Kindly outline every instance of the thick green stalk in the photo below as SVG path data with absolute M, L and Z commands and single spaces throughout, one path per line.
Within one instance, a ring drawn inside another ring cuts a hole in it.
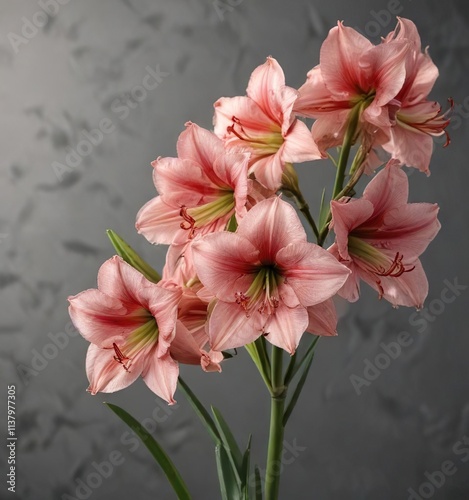
M 335 200 L 342 191 L 345 177 L 345 173 L 350 153 L 351 148 L 353 144 L 357 130 L 359 120 L 362 110 L 362 104 L 358 105 L 352 110 L 347 128 L 341 148 L 339 158 L 337 164 L 337 168 L 333 191 L 331 200 Z M 330 208 L 329 213 L 324 226 L 319 229 L 318 243 L 321 247 L 329 231 L 328 226 L 331 219 Z
M 283 437 L 284 433 L 283 418 L 286 392 L 286 388 L 283 384 L 283 372 L 282 367 L 283 349 L 272 345 L 271 368 L 271 381 L 272 385 L 271 412 L 266 476 L 265 483 L 265 496 L 266 500 L 278 500 L 281 466 L 281 457 L 283 446 Z

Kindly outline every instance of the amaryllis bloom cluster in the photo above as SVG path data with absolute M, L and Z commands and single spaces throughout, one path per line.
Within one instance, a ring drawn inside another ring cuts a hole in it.
M 370 147 L 381 147 L 401 163 L 414 167 L 428 174 L 432 147 L 432 136 L 443 135 L 449 122 L 438 103 L 427 99 L 439 72 L 426 51 L 422 52 L 419 34 L 413 22 L 399 17 L 397 27 L 376 46 L 355 30 L 339 22 L 337 27 L 331 29 L 320 50 L 320 63 L 309 72 L 305 83 L 299 90 L 300 96 L 294 104 L 294 112 L 300 115 L 317 119 L 312 129 L 313 136 L 322 151 L 341 144 L 348 126 L 352 122 L 356 122 L 356 135 L 362 134 L 362 141 Z
M 98 274 L 98 287 L 69 298 L 71 319 L 90 345 L 86 362 L 90 393 L 117 391 L 141 377 L 154 393 L 173 404 L 180 364 L 199 365 L 205 372 L 219 372 L 228 350 L 268 342 L 293 356 L 304 333 L 327 336 L 337 335 L 336 295 L 354 303 L 359 298 L 361 280 L 368 284 L 393 305 L 422 307 L 429 286 L 419 258 L 440 229 L 437 204 L 408 202 L 409 183 L 402 165 L 412 166 L 427 173 L 433 145 L 431 137 L 444 134 L 449 120 L 428 97 L 438 73 L 411 20 L 399 19 L 397 27 L 377 46 L 341 22 L 330 31 L 321 48 L 319 65 L 309 71 L 307 81 L 298 91 L 286 85 L 285 76 L 278 62 L 271 56 L 252 72 L 245 96 L 219 98 L 214 105 L 214 132 L 188 121 L 177 142 L 177 157 L 158 157 L 152 164 L 157 196 L 141 207 L 136 219 L 136 230 L 152 243 L 169 245 L 161 280 L 146 263 L 132 266 L 141 259 L 127 253 L 126 261 L 116 255 L 103 264 Z M 303 195 L 293 163 L 318 160 L 327 156 L 327 148 L 341 146 L 331 198 L 322 202 L 317 226 Z M 319 243 L 310 243 L 297 211 L 282 195 L 282 190 L 297 202 Z M 392 158 L 378 173 L 364 166 L 379 166 L 369 152 L 380 148 Z M 354 198 L 364 170 L 372 176 L 360 197 Z M 327 250 L 321 247 L 332 229 L 336 239 Z M 315 118 L 311 131 L 300 117 Z M 347 173 L 348 158 L 356 144 L 356 153 Z

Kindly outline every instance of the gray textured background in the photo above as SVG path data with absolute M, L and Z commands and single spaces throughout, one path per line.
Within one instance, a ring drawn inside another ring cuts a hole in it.
M 1 499 L 16 498 L 6 490 L 4 445 L 6 384 L 16 383 L 18 396 L 19 470 L 16 499 L 29 500 L 61 500 L 66 492 L 77 499 L 79 480 L 96 482 L 92 462 L 107 461 L 111 452 L 121 452 L 121 462 L 89 498 L 173 499 L 165 478 L 156 470 L 146 450 L 132 441 L 123 425 L 101 402 L 116 402 L 150 425 L 182 471 L 196 499 L 219 499 L 212 444 L 180 393 L 176 395 L 179 405 L 168 414 L 141 381 L 119 394 L 93 397 L 86 393 L 84 362 L 87 343 L 76 335 L 57 353 L 50 349 L 51 336 L 67 329 L 67 296 L 94 286 L 99 265 L 113 253 L 105 234 L 106 227 L 118 231 L 157 268 L 161 268 L 166 248 L 150 246 L 132 230 L 137 210 L 154 195 L 149 163 L 157 156 L 174 155 L 176 138 L 188 119 L 210 128 L 213 102 L 220 96 L 243 95 L 250 72 L 270 54 L 277 58 L 285 70 L 288 84 L 298 87 L 318 60 L 320 44 L 338 18 L 370 35 L 384 35 L 395 26 L 388 11 L 397 7 L 401 16 L 413 18 L 441 73 L 432 95 L 445 105 L 449 95 L 461 105 L 449 130 L 454 142 L 445 151 L 438 140 L 429 178 L 415 172 L 410 176 L 412 201 L 439 202 L 442 230 L 422 259 L 431 283 L 428 301 L 435 313 L 426 319 L 403 307 L 394 311 L 387 302 L 377 302 L 375 293 L 365 289 L 361 301 L 353 306 L 342 304 L 339 338 L 321 340 L 309 380 L 286 433 L 286 441 L 302 448 L 297 459 L 285 466 L 282 477 L 282 498 L 328 500 L 357 499 L 408 499 L 408 488 L 418 489 L 426 479 L 423 473 L 436 471 L 449 459 L 457 470 L 431 498 L 461 500 L 469 498 L 468 464 L 459 442 L 469 434 L 469 403 L 467 314 L 469 290 L 461 291 L 453 302 L 440 307 L 445 280 L 468 284 L 467 151 L 469 104 L 469 9 L 464 1 L 409 0 L 344 2 L 221 0 L 217 5 L 228 7 L 221 16 L 210 0 L 99 0 L 69 0 L 36 34 L 33 28 L 15 53 L 10 33 L 19 35 L 27 22 L 43 23 L 37 1 L 17 2 L 2 0 L 0 4 L 0 235 L 0 329 Z M 222 408 L 241 442 L 254 432 L 254 457 L 263 464 L 267 433 L 268 398 L 245 352 L 224 365 L 223 375 L 205 375 L 198 370 L 181 368 L 185 378 L 205 402 Z M 349 378 L 352 374 L 363 376 L 365 362 L 383 352 L 380 343 L 393 341 L 402 330 L 411 333 L 412 343 L 358 396 Z M 115 128 L 60 183 L 51 168 L 82 140 L 82 131 L 95 129 L 106 116 Z M 299 169 L 309 200 L 315 208 L 322 185 L 332 177 L 330 164 L 301 165 Z M 125 112 L 122 103 L 143 80 L 148 66 L 169 73 L 144 99 Z M 33 366 L 39 369 L 22 380 L 17 372 Z M 51 359 L 40 365 L 36 353 L 45 349 Z

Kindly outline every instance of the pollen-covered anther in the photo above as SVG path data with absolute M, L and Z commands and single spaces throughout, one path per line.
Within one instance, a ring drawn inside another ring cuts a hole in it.
M 393 261 L 390 267 L 386 271 L 382 266 L 376 274 L 379 276 L 388 277 L 386 276 L 395 277 L 400 277 L 403 273 L 412 271 L 416 266 L 409 267 L 411 268 L 406 269 L 404 264 L 402 262 L 404 256 L 397 252 Z
M 181 229 L 188 230 L 189 230 L 189 239 L 192 239 L 194 236 L 196 228 L 195 225 L 195 219 L 188 214 L 186 206 L 182 206 L 180 211 L 180 215 L 184 220 L 180 224 Z

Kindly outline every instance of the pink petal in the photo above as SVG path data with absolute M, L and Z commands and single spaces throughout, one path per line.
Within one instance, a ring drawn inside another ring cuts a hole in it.
M 125 304 L 129 308 L 141 308 L 140 291 L 143 287 L 153 285 L 141 273 L 127 263 L 120 256 L 115 256 L 103 263 L 99 270 L 97 280 L 99 290 L 110 297 L 118 299 Z
M 163 201 L 167 204 L 175 208 L 196 206 L 205 199 L 218 195 L 219 188 L 207 174 L 200 165 L 190 160 L 185 160 L 177 158 L 160 158 L 154 162 L 154 179 L 155 185 Z M 210 171 L 213 170 L 210 164 Z
M 334 303 L 332 299 L 329 299 L 323 302 L 307 308 L 309 323 L 306 331 L 316 335 L 333 336 L 337 335 L 337 315 Z
M 437 219 L 439 208 L 437 204 L 421 203 L 411 203 L 391 210 L 385 214 L 383 221 L 383 225 L 380 230 L 369 234 L 366 239 L 374 245 L 382 248 L 386 248 L 398 251 L 404 258 L 404 262 L 412 262 L 422 254 L 441 228 L 441 225 Z
M 177 322 L 176 335 L 171 344 L 170 352 L 172 357 L 177 361 L 184 364 L 189 364 L 196 365 L 200 364 L 202 353 L 201 355 L 201 350 L 194 337 L 180 320 Z
M 140 307 L 136 306 L 129 309 L 120 300 L 110 297 L 98 290 L 94 289 L 90 289 L 82 292 L 75 296 L 68 299 L 70 303 L 69 312 L 72 322 L 84 338 L 91 342 L 100 346 L 111 347 L 113 342 L 126 336 L 134 330 L 148 321 L 148 314 Z
M 176 403 L 173 397 L 176 390 L 179 373 L 178 363 L 172 359 L 170 355 L 168 354 L 160 359 L 155 356 L 148 359 L 144 370 L 142 376 L 147 386 L 157 395 L 166 401 L 171 405 Z
M 414 167 L 430 176 L 429 166 L 433 148 L 433 141 L 430 135 L 420 132 L 417 128 L 413 128 L 406 126 L 400 126 L 399 123 L 391 129 L 391 140 L 383 145 L 383 148 L 402 163 L 410 167 Z
M 279 149 L 276 153 L 259 157 L 253 156 L 254 160 L 248 173 L 255 175 L 256 180 L 266 188 L 273 191 L 277 191 L 280 187 L 282 182 L 282 176 L 285 165 L 285 163 L 282 159 L 282 149 Z
M 321 152 L 324 152 L 331 148 L 342 144 L 347 126 L 350 109 L 336 111 L 326 114 L 321 115 L 314 123 L 311 130 L 312 136 L 318 147 Z
M 178 158 L 189 160 L 201 166 L 205 172 L 212 170 L 212 165 L 215 159 L 224 154 L 224 149 L 223 144 L 215 134 L 191 122 L 187 122 L 185 131 L 180 134 L 177 144 Z
M 372 216 L 374 209 L 373 204 L 368 200 L 362 198 L 360 199 L 352 199 L 340 201 L 331 201 L 332 225 L 336 238 L 336 242 L 338 251 L 341 258 L 345 259 L 349 259 L 348 248 L 348 238 L 351 231 L 363 224 Z
M 339 263 L 335 257 L 322 248 L 315 244 L 302 242 L 289 244 L 278 252 L 276 262 L 287 282 L 292 288 L 302 305 L 306 307 L 323 302 L 337 292 L 345 282 L 350 272 L 346 267 Z
M 291 89 L 285 87 L 285 77 L 282 69 L 276 60 L 272 57 L 268 57 L 265 63 L 257 67 L 251 75 L 246 92 L 248 97 L 252 99 L 272 121 L 280 125 L 285 133 L 289 125 L 288 119 L 294 102 L 297 97 L 297 93 Z M 288 114 L 286 123 L 284 126 L 284 115 Z
M 138 233 L 143 235 L 150 243 L 159 244 L 169 244 L 176 242 L 187 241 L 188 235 L 188 231 L 181 230 L 181 223 L 183 220 L 180 214 L 180 208 L 174 208 L 164 203 L 161 197 L 157 196 L 145 204 L 138 212 L 135 225 Z
M 161 356 L 167 352 L 171 343 L 174 338 L 177 318 L 178 305 L 182 295 L 182 289 L 170 282 L 160 281 L 157 286 L 145 288 L 142 292 L 148 302 L 148 308 L 157 322 L 159 333 L 156 351 L 156 356 Z
M 349 100 L 357 94 L 357 85 L 360 81 L 360 73 L 362 70 L 358 64 L 362 55 L 373 47 L 370 41 L 365 38 L 352 28 L 343 26 L 343 23 L 339 22 L 337 27 L 331 29 L 326 39 L 323 43 L 320 52 L 320 62 L 321 72 L 325 83 L 330 92 L 336 96 L 337 100 Z M 369 89 L 362 89 L 366 91 Z
M 248 239 L 255 248 L 259 249 L 260 255 L 259 257 L 262 262 L 273 263 L 278 251 L 290 243 L 301 242 L 306 242 L 306 233 L 296 212 L 292 206 L 282 200 L 278 197 L 274 197 L 269 199 L 262 201 L 253 207 L 243 219 L 240 223 L 237 232 L 241 236 Z
M 396 41 L 394 42 L 375 46 L 364 54 L 360 60 L 359 66 L 364 73 L 369 75 L 362 75 L 362 77 L 371 82 L 376 93 L 372 106 L 384 106 L 396 96 L 402 87 L 406 76 L 405 67 L 406 56 L 409 49 L 408 43 L 404 41 Z M 369 90 L 364 88 L 363 90 Z
M 220 232 L 207 235 L 193 242 L 192 249 L 194 263 L 199 279 L 212 294 L 225 301 L 234 302 L 236 298 L 235 293 L 240 290 L 247 290 L 253 278 L 252 274 L 258 261 L 259 252 L 246 238 L 238 234 L 226 232 Z
M 267 319 L 255 310 L 251 315 L 247 315 L 241 306 L 235 303 L 230 303 L 217 301 L 214 307 L 209 320 L 208 332 L 211 346 L 214 351 L 221 351 L 233 348 L 241 347 L 256 340 L 263 332 L 263 327 Z
M 280 132 L 280 126 L 272 121 L 253 100 L 248 97 L 239 96 L 231 98 L 220 98 L 214 105 L 215 112 L 214 121 L 214 130 L 217 136 L 233 144 L 248 148 L 249 144 L 247 141 L 241 140 L 226 129 L 233 124 L 233 116 L 240 120 L 244 129 L 249 132 L 249 137 L 255 140 L 259 137 L 264 137 L 267 133 Z
M 265 335 L 267 340 L 274 345 L 283 349 L 293 355 L 300 341 L 302 335 L 308 326 L 308 314 L 305 308 L 301 306 L 290 308 L 280 303 L 274 314 L 270 316 L 270 319 L 265 329 Z
M 313 139 L 310 131 L 304 123 L 296 119 L 290 128 L 282 148 L 282 162 L 298 163 L 322 158 L 317 145 Z
M 134 359 L 131 366 L 128 371 L 119 363 L 114 359 L 115 353 L 113 347 L 104 349 L 90 343 L 87 354 L 86 361 L 86 372 L 90 385 L 88 390 L 94 395 L 99 392 L 110 393 L 126 388 L 131 384 L 140 376 L 143 366 L 143 356 L 137 355 Z
M 317 118 L 326 113 L 335 112 L 350 108 L 349 103 L 334 100 L 333 96 L 330 91 L 325 85 L 320 66 L 318 65 L 308 72 L 306 82 L 302 85 L 298 91 L 300 95 L 294 104 L 293 111 L 298 115 L 313 118 Z
M 380 225 L 382 215 L 388 211 L 406 204 L 408 199 L 408 179 L 406 175 L 395 160 L 391 160 L 369 183 L 366 187 L 363 194 L 363 198 L 371 202 L 374 207 L 374 211 L 373 218 L 368 221 L 367 226 L 374 224 Z
M 412 264 L 416 268 L 409 272 L 404 273 L 398 277 L 380 277 L 381 286 L 384 291 L 383 298 L 387 300 L 395 306 L 403 306 L 414 307 L 421 309 L 428 294 L 428 282 L 422 266 L 418 259 Z M 380 293 L 380 289 L 376 281 L 376 277 L 362 271 L 361 278 Z

